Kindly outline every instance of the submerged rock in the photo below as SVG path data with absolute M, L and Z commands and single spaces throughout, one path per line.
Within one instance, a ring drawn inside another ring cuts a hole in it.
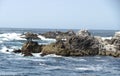
M 15 53 L 21 53 L 23 51 L 20 49 L 12 51 Z

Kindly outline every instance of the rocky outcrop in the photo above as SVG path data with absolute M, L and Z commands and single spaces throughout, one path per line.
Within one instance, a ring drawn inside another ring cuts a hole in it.
M 71 54 L 69 52 L 71 51 L 66 49 L 64 44 L 62 40 L 59 41 L 55 42 L 57 43 L 52 43 L 49 45 L 44 46 L 41 52 L 42 54 L 41 53 L 42 56 L 50 54 L 53 54 L 65 56 L 69 56 Z
M 120 32 L 116 32 L 114 36 L 113 36 L 111 40 L 111 44 L 116 46 L 116 49 L 120 51 Z
M 32 42 L 27 42 L 23 44 L 22 49 L 22 53 L 24 53 L 24 50 L 28 50 L 32 53 L 40 53 L 42 48 L 40 47 L 43 45 L 39 45 L 37 42 L 31 41 Z
M 34 39 L 40 39 L 37 34 L 35 34 L 31 32 L 28 32 L 26 33 L 22 35 L 21 34 L 21 38 L 24 38 L 28 40 L 26 41 L 32 41 Z
M 39 45 L 37 42 L 31 41 L 30 42 L 26 41 L 28 42 L 24 43 L 21 49 L 15 50 L 12 52 L 17 53 L 21 53 L 25 56 L 33 56 L 32 53 L 40 53 L 42 49 L 42 46 L 44 45 Z
M 53 32 L 49 31 L 51 32 L 45 32 L 47 33 L 39 34 L 47 38 L 54 38 L 59 40 L 60 39 L 66 39 L 67 37 L 75 35 L 74 31 L 70 30 L 66 32 L 57 31 Z
M 90 35 L 88 31 L 82 32 L 84 31 L 80 31 L 76 36 L 73 36 L 69 38 L 69 39 L 64 42 L 61 40 L 60 40 L 55 43 L 53 43 L 44 47 L 43 46 L 42 54 L 46 54 L 44 55 L 49 54 L 53 54 L 67 56 L 88 56 L 93 55 L 91 56 L 96 55 L 99 53 L 99 45 L 98 47 L 99 42 L 94 37 Z
M 99 51 L 99 55 L 110 56 L 116 57 L 120 57 L 120 33 L 116 32 L 118 33 L 114 33 L 116 34 L 111 38 L 113 39 L 109 39 L 101 40 L 103 39 L 99 40 L 100 44 Z
M 55 43 L 49 44 L 51 45 L 46 45 L 44 48 L 43 46 L 42 55 L 53 54 L 65 56 L 89 56 L 100 55 L 107 56 L 120 57 L 120 33 L 118 34 L 119 33 L 115 34 L 115 36 L 111 39 L 109 39 L 105 40 L 101 38 L 103 37 L 93 36 L 86 30 L 80 30 L 80 31 L 75 34 L 77 35 L 71 36 L 65 41 L 59 40 Z
M 70 32 L 71 31 L 65 33 L 64 31 L 64 33 L 58 32 L 54 33 L 56 32 L 52 32 L 46 33 L 47 38 L 48 37 L 52 37 L 53 39 L 53 37 L 57 38 L 58 37 L 57 41 L 54 43 L 53 43 L 46 45 L 40 45 L 36 42 L 32 41 L 28 41 L 25 43 L 23 45 L 21 50 L 15 50 L 14 52 L 16 53 L 23 52 L 21 53 L 25 55 L 23 56 L 32 56 L 32 53 L 41 53 L 41 57 L 42 56 L 50 54 L 54 54 L 64 56 L 91 56 L 100 55 L 107 56 L 120 57 L 120 33 L 116 33 L 115 36 L 112 37 L 112 39 L 103 39 L 102 37 L 96 36 L 91 35 L 89 31 L 85 30 L 81 30 L 79 31 L 75 34 L 76 33 Z M 64 38 L 67 40 L 62 40 Z

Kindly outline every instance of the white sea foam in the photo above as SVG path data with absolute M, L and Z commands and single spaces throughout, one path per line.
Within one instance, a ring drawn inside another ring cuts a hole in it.
M 81 58 L 78 59 L 70 57 L 67 57 L 66 59 L 74 61 L 79 61 L 84 62 L 88 60 Z
M 0 43 L 3 43 L 3 41 L 0 41 Z
M 0 52 L 10 54 L 11 52 L 12 50 L 13 52 L 13 49 L 9 49 L 5 46 L 3 46 L 1 50 L 0 48 Z M 9 50 L 9 52 L 6 51 Z
M 0 34 L 0 39 L 3 41 L 16 40 L 26 40 L 22 38 L 19 36 L 22 34 L 16 33 L 2 33 L 4 34 Z
M 32 53 L 33 56 L 37 57 L 41 57 L 40 54 L 41 53 Z
M 88 71 L 86 70 L 91 71 L 89 70 L 95 71 L 99 71 L 103 69 L 102 66 L 97 66 L 99 65 L 95 66 L 89 65 L 90 66 L 82 67 L 77 67 L 76 70 Z
M 21 47 L 17 46 L 7 47 L 3 45 L 2 44 L 0 51 L 2 53 L 11 54 L 12 53 L 14 49 L 19 49 Z M 8 50 L 8 51 L 7 52 L 7 50 Z
M 105 62 L 107 60 L 102 60 L 98 59 L 100 60 L 96 59 L 95 61 Z
M 50 55 L 46 55 L 45 57 L 61 57 L 63 56 L 52 54 L 48 54 Z
M 59 66 L 49 66 L 44 69 L 48 70 L 52 70 L 59 69 L 63 69 L 63 67 Z
M 50 41 L 56 41 L 56 39 L 48 38 L 44 38 L 46 37 L 40 35 L 38 36 L 41 40 Z
M 102 37 L 101 36 L 102 40 L 109 39 L 109 40 L 113 38 L 111 37 Z

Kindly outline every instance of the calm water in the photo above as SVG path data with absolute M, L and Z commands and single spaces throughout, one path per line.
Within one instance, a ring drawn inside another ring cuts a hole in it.
M 16 48 L 21 48 L 22 44 L 26 41 L 18 36 L 22 34 L 22 33 L 30 31 L 36 33 L 43 33 L 50 30 L 46 29 L 0 29 L 0 75 L 7 76 L 11 75 L 12 76 L 120 76 L 120 58 L 115 58 L 107 56 L 103 56 L 85 57 L 65 57 L 53 55 L 48 55 L 44 57 L 42 57 L 38 54 L 34 54 L 34 57 L 24 57 L 20 54 L 15 54 L 11 52 L 7 52 L 5 51 L 8 49 L 11 51 Z M 113 36 L 116 31 L 114 30 L 90 30 L 90 31 L 92 34 L 101 36 L 105 37 L 109 37 Z M 42 40 L 38 40 L 39 44 L 46 44 L 56 41 L 53 39 L 48 39 L 42 38 Z M 51 30 L 53 31 L 57 30 L 55 29 Z M 63 31 L 67 31 L 65 30 L 60 30 Z M 74 30 L 77 31 L 79 30 Z

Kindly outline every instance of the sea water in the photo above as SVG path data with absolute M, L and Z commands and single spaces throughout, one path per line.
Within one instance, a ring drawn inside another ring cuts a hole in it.
M 32 54 L 35 56 L 31 57 L 23 57 L 23 55 L 19 54 L 12 53 L 13 49 L 17 49 L 21 48 L 21 47 L 26 40 L 22 38 L 20 38 L 21 35 L 26 32 L 43 33 L 49 31 L 56 31 L 56 29 L 32 29 L 14 28 L 11 29 L 7 28 L 1 28 L 0 31 L 0 76 L 120 76 L 120 58 L 116 58 L 108 56 L 99 56 L 75 57 L 68 57 L 58 56 L 53 54 L 42 57 L 41 58 L 40 53 L 34 54 L 36 53 Z M 93 35 L 97 36 L 101 36 L 104 38 L 112 37 L 117 30 L 89 30 Z M 42 40 L 38 40 L 39 44 L 47 44 L 57 41 L 54 39 L 49 39 L 39 35 L 39 36 L 41 39 Z M 59 31 L 68 31 L 64 29 L 63 29 Z M 9 52 L 6 52 L 6 50 L 9 50 Z M 74 30 L 75 32 L 79 30 Z

